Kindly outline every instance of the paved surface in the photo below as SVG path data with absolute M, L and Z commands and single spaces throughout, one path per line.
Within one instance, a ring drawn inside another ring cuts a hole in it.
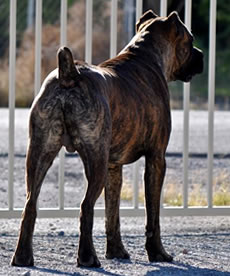
M 35 268 L 19 268 L 8 266 L 15 247 L 16 243 L 19 220 L 1 220 L 0 237 L 0 250 L 1 254 L 0 263 L 0 275 L 93 275 L 138 276 L 163 275 L 186 276 L 184 275 L 199 276 L 230 276 L 230 217 L 207 217 L 179 217 L 175 218 L 161 218 L 163 244 L 168 252 L 174 256 L 174 261 L 171 263 L 149 263 L 144 248 L 145 239 L 144 234 L 144 218 L 121 218 L 123 241 L 131 256 L 130 261 L 114 260 L 106 260 L 104 256 L 105 248 L 104 219 L 96 218 L 94 222 L 94 242 L 97 253 L 102 265 L 99 269 L 85 269 L 76 267 L 76 255 L 78 243 L 78 221 L 75 219 L 38 219 L 35 230 L 34 241 L 34 248 Z
M 189 148 L 189 153 L 207 153 L 208 149 L 208 111 L 190 111 L 190 125 Z M 230 145 L 229 141 L 230 131 L 230 112 L 222 111 L 216 111 L 214 117 L 214 153 L 221 153 L 223 154 L 230 153 Z M 172 134 L 168 148 L 168 152 L 182 152 L 183 144 L 183 112 L 179 110 L 180 111 L 172 111 Z
M 25 173 L 25 156 L 28 132 L 27 127 L 29 109 L 16 109 L 15 114 L 15 147 L 14 180 L 14 206 L 17 208 L 23 208 L 25 199 L 25 187 L 24 183 Z M 65 207 L 79 207 L 81 201 L 84 195 L 84 187 L 83 168 L 79 158 L 69 158 L 65 158 Z M 8 109 L 0 109 L 0 127 L 1 131 L 0 140 L 0 174 L 1 178 L 0 193 L 0 208 L 7 208 L 8 200 L 7 192 L 8 188 Z M 190 152 L 195 153 L 202 154 L 207 152 L 207 112 L 201 111 L 191 111 L 190 118 Z M 53 165 L 46 176 L 40 195 L 40 206 L 44 208 L 49 207 L 57 207 L 59 198 L 58 189 L 58 174 L 59 160 L 56 158 Z M 230 143 L 228 142 L 230 131 L 230 112 L 215 112 L 215 129 L 217 129 L 215 136 L 216 153 L 226 154 L 230 154 Z M 207 180 L 207 158 L 189 158 L 189 189 L 191 190 L 196 186 L 205 193 Z M 167 167 L 165 183 L 165 189 L 169 183 L 171 188 L 176 189 L 178 193 L 182 191 L 183 173 L 183 162 L 181 156 L 172 155 L 167 158 Z M 183 111 L 172 111 L 172 134 L 168 149 L 168 153 L 181 153 L 183 142 Z M 230 158 L 225 159 L 215 159 L 213 173 L 214 183 L 218 183 L 227 182 L 230 176 Z M 131 185 L 131 181 L 133 170 L 131 166 L 125 166 L 124 171 L 124 182 Z M 144 160 L 142 160 L 139 172 L 139 180 L 143 179 Z M 97 202 L 97 206 L 102 206 L 104 202 L 102 195 Z M 122 206 L 130 205 L 133 202 L 122 200 Z

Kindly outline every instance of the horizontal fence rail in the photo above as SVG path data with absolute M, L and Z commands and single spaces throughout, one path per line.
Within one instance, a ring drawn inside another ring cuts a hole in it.
M 189 118 L 190 90 L 190 84 L 184 84 L 184 110 L 183 151 L 183 207 L 165 207 L 161 203 L 161 216 L 208 215 L 230 215 L 230 208 L 226 207 L 216 207 L 212 206 L 213 190 L 213 158 L 214 154 L 213 147 L 214 117 L 215 77 L 215 55 L 216 51 L 215 47 L 216 33 L 216 0 L 210 1 L 210 22 L 209 69 L 208 90 L 209 94 L 208 109 L 208 152 L 207 156 L 208 170 L 208 180 L 207 191 L 208 207 L 188 207 L 188 171 L 189 149 L 189 126 L 190 122 Z M 9 64 L 9 140 L 8 169 L 9 173 L 8 184 L 8 208 L 4 209 L 0 209 L 0 218 L 7 218 L 20 217 L 22 210 L 14 207 L 14 156 L 15 100 L 15 77 L 16 55 L 16 22 L 17 0 L 10 0 L 10 21 Z M 58 184 L 59 190 L 59 204 L 58 208 L 38 208 L 38 217 L 70 217 L 79 215 L 79 208 L 65 208 L 65 177 L 64 173 L 65 157 L 63 148 L 59 154 L 59 159 Z M 36 0 L 35 41 L 35 64 L 34 68 L 35 76 L 35 96 L 40 88 L 41 82 L 42 24 L 42 0 Z M 145 212 L 143 207 L 140 206 L 138 198 L 139 196 L 139 179 L 140 161 L 133 164 L 133 174 L 132 178 L 133 186 L 133 202 L 131 207 L 121 207 L 120 211 L 122 216 L 144 216 Z M 86 20 L 85 35 L 85 59 L 87 63 L 92 63 L 93 7 L 93 0 L 85 0 L 86 13 L 85 16 Z M 117 53 L 118 0 L 111 0 L 110 41 L 110 57 L 114 57 Z M 68 44 L 67 29 L 68 24 L 67 11 L 67 0 L 60 0 L 60 45 L 64 45 Z M 185 23 L 190 30 L 192 18 L 191 14 L 192 6 L 192 0 L 185 0 Z M 137 21 L 143 12 L 143 0 L 136 0 L 135 10 L 136 14 Z M 167 16 L 167 0 L 161 0 L 160 11 L 161 16 Z M 95 216 L 104 216 L 104 208 L 95 208 Z

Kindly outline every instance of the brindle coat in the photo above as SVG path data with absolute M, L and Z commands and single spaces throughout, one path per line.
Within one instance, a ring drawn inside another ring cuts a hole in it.
M 32 246 L 32 238 L 36 216 L 36 204 L 42 183 L 47 171 L 61 148 L 64 145 L 68 151 L 77 151 L 83 161 L 88 184 L 87 192 L 81 205 L 80 220 L 80 237 L 78 253 L 78 265 L 89 266 L 100 266 L 92 241 L 93 213 L 94 204 L 105 187 L 107 245 L 106 258 L 130 258 L 121 241 L 119 215 L 120 192 L 122 184 L 122 165 L 134 162 L 142 156 L 146 159 L 145 171 L 146 227 L 146 249 L 150 261 L 171 261 L 172 257 L 168 255 L 163 247 L 160 236 L 159 214 L 160 196 L 166 167 L 165 154 L 171 130 L 171 121 L 169 101 L 169 94 L 167 82 L 175 80 L 189 81 L 193 75 L 202 72 L 203 62 L 203 53 L 192 45 L 193 39 L 191 34 L 180 20 L 175 12 L 164 18 L 158 17 L 150 11 L 143 15 L 137 25 L 137 33 L 130 43 L 118 56 L 103 63 L 98 66 L 90 66 L 84 63 L 74 62 L 70 50 L 65 47 L 60 49 L 58 53 L 58 69 L 54 70 L 45 80 L 38 95 L 33 104 L 30 115 L 29 136 L 29 142 L 26 163 L 27 200 L 23 214 L 19 238 L 12 264 L 20 266 L 30 266 L 34 264 Z

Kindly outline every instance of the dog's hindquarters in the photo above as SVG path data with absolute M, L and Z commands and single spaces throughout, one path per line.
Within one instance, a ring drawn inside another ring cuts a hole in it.
M 109 109 L 103 96 L 95 92 L 89 84 L 89 88 L 83 87 L 79 84 L 79 76 L 70 52 L 66 49 L 59 51 L 59 79 L 55 70 L 44 82 L 39 95 L 33 104 L 30 119 L 30 137 L 28 147 L 26 163 L 26 173 L 27 199 L 21 224 L 21 228 L 18 242 L 16 250 L 12 260 L 12 265 L 23 266 L 29 266 L 34 264 L 33 258 L 32 239 L 36 216 L 37 216 L 36 207 L 37 200 L 41 187 L 44 178 L 55 157 L 63 145 L 70 151 L 78 151 L 83 161 L 88 182 L 88 188 L 84 199 L 81 206 L 81 221 L 80 232 L 81 230 L 78 258 L 78 265 L 95 266 L 100 265 L 93 246 L 92 237 L 93 209 L 96 201 L 106 183 L 109 150 L 109 146 L 111 135 L 111 126 Z
M 87 266 L 100 266 L 100 263 L 98 259 L 93 245 L 92 236 L 93 210 L 95 203 L 107 181 L 107 173 L 111 133 L 111 120 L 108 106 L 104 100 L 101 100 L 102 96 L 97 96 L 96 90 L 94 95 L 90 95 L 88 90 L 78 86 L 78 91 L 68 91 L 68 99 L 66 99 L 64 106 L 64 121 L 66 130 L 71 144 L 79 154 L 83 162 L 88 183 L 87 191 L 81 205 L 80 220 L 80 237 L 78 253 L 78 265 Z
M 103 82 L 97 80 L 103 80 L 101 76 L 86 66 L 82 68 L 82 74 L 78 69 L 73 60 L 72 55 L 69 49 L 65 47 L 60 49 L 58 54 L 59 74 L 59 81 L 60 85 L 64 90 L 66 94 L 63 103 L 63 114 L 65 131 L 64 136 L 67 146 L 71 147 L 78 152 L 83 162 L 88 183 L 87 191 L 81 205 L 80 218 L 80 236 L 78 252 L 78 265 L 87 266 L 100 266 L 93 244 L 92 236 L 93 218 L 93 211 L 95 203 L 107 181 L 107 176 L 109 153 L 111 134 L 111 121 L 109 107 L 107 100 L 103 91 Z

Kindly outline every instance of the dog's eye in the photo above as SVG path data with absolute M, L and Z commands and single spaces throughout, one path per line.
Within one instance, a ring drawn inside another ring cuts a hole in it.
M 188 49 L 189 48 L 185 47 L 180 49 L 180 53 L 178 53 L 182 56 L 184 56 L 188 54 Z

